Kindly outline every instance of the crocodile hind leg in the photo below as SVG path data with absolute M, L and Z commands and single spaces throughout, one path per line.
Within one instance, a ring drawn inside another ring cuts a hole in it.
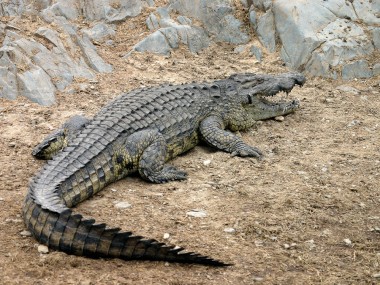
M 75 136 L 90 120 L 80 115 L 75 115 L 65 122 L 59 129 L 54 131 L 50 134 L 40 143 L 32 150 L 32 155 L 38 159 L 46 159 L 44 160 L 50 159 L 59 151 L 66 146 L 67 146 L 68 142 L 72 140 Z
M 139 157 L 138 166 L 138 170 L 143 179 L 156 183 L 164 183 L 169 181 L 186 179 L 187 173 L 171 165 L 165 163 L 167 156 L 167 145 L 165 139 L 162 134 L 155 130 L 146 129 L 135 133 L 128 137 L 126 145 L 130 157 Z
M 262 152 L 257 148 L 249 145 L 244 142 L 238 137 L 232 133 L 224 130 L 224 124 L 222 119 L 216 116 L 211 116 L 206 118 L 201 122 L 200 127 L 200 131 L 203 138 L 207 143 L 216 148 L 230 153 L 234 156 L 247 157 L 253 157 L 262 158 Z

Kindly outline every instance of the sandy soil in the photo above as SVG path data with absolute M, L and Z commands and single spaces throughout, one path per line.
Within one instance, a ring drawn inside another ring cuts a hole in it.
M 170 233 L 168 242 L 235 264 L 227 268 L 213 268 L 195 265 L 167 264 L 163 262 L 127 262 L 120 260 L 91 259 L 66 255 L 60 252 L 38 253 L 35 239 L 19 234 L 25 229 L 20 215 L 22 202 L 27 191 L 28 181 L 43 164 L 31 156 L 31 150 L 46 135 L 72 115 L 80 113 L 90 116 L 114 96 L 137 87 L 157 85 L 164 82 L 175 83 L 210 80 L 238 72 L 277 73 L 287 71 L 281 60 L 275 55 L 266 54 L 263 63 L 259 63 L 246 52 L 238 55 L 233 52 L 233 46 L 223 44 L 215 45 L 198 54 L 192 54 L 183 47 L 166 57 L 137 53 L 126 59 L 122 58 L 137 41 L 149 33 L 144 24 L 148 11 L 119 26 L 114 46 L 98 45 L 98 51 L 116 70 L 111 74 L 98 76 L 97 82 L 76 82 L 65 92 L 58 94 L 56 106 L 45 108 L 21 98 L 14 101 L 0 100 L 0 284 L 255 284 L 378 284 L 380 279 L 373 277 L 380 273 L 380 143 L 380 82 L 379 78 L 347 82 L 312 79 L 302 88 L 296 88 L 291 96 L 301 99 L 302 108 L 281 122 L 273 120 L 260 122 L 256 128 L 241 134 L 245 141 L 262 149 L 265 153 L 265 160 L 235 158 L 202 145 L 173 161 L 175 165 L 187 170 L 190 176 L 187 181 L 157 185 L 146 183 L 138 177 L 131 177 L 112 185 L 93 198 L 81 204 L 77 210 L 98 220 L 146 236 L 162 240 L 165 233 Z M 207 218 L 186 217 L 186 212 L 193 209 L 201 209 L 207 212 Z M 359 89 L 359 94 L 339 91 L 336 87 L 344 84 Z M 115 205 L 119 200 L 133 204 L 130 209 L 117 209 Z M 235 228 L 235 233 L 226 233 L 225 228 Z M 208 166 L 204 165 L 204 160 L 212 160 Z M 25 25 L 24 30 L 35 28 Z

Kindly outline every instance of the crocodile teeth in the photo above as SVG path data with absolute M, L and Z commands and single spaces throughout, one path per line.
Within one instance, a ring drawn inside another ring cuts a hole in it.
M 262 96 L 262 98 L 263 98 L 271 103 L 275 103 L 273 104 L 280 103 L 285 103 L 289 101 L 289 93 L 284 91 L 285 92 L 280 92 L 273 96 Z

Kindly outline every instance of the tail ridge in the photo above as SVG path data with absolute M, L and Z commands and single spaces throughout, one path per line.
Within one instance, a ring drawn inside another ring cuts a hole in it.
M 126 260 L 142 260 L 163 261 L 183 263 L 193 263 L 214 266 L 226 266 L 231 265 L 197 253 L 184 251 L 184 248 L 166 244 L 153 239 L 148 239 L 141 236 L 135 235 L 131 232 L 125 232 L 118 228 L 108 228 L 105 223 L 98 223 L 93 219 L 85 219 L 82 215 L 75 213 L 70 209 L 57 213 L 47 209 L 43 209 L 28 195 L 25 201 L 23 212 L 24 220 L 28 228 L 39 242 L 53 249 L 62 251 L 71 254 L 96 258 L 102 257 L 107 258 L 118 258 Z

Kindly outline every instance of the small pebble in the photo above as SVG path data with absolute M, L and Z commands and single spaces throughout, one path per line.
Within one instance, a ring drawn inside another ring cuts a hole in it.
M 16 146 L 16 142 L 11 142 L 7 145 L 10 147 L 15 147 Z
M 260 282 L 264 280 L 264 278 L 256 276 L 254 276 L 253 279 L 253 281 Z
M 224 232 L 228 233 L 232 233 L 231 234 L 236 232 L 237 231 L 233 228 L 226 228 L 225 227 Z
M 49 250 L 47 246 L 43 245 L 38 245 L 38 249 L 37 247 L 38 252 L 42 254 L 46 254 L 49 253 Z
M 283 122 L 284 121 L 284 117 L 282 116 L 278 116 L 274 118 L 276 121 Z
M 7 223 L 21 223 L 24 221 L 21 219 L 16 219 L 8 218 L 4 221 Z
M 289 249 L 294 248 L 298 245 L 295 243 L 291 243 L 290 245 L 288 244 L 283 244 L 283 246 L 285 249 Z
M 166 240 L 170 238 L 170 234 L 169 233 L 165 233 L 163 236 L 164 237 L 162 238 Z
M 115 202 L 115 207 L 119 209 L 126 209 L 131 207 L 132 205 L 127 202 L 117 202 L 116 204 Z
M 349 239 L 347 238 L 342 241 L 346 244 L 344 245 L 351 246 L 352 245 L 352 241 Z
M 202 210 L 199 210 L 195 209 L 190 211 L 189 211 L 185 214 L 188 216 L 202 218 L 207 216 L 207 213 Z
M 358 125 L 362 124 L 361 123 L 361 121 L 359 120 L 354 120 L 350 122 L 347 126 L 348 127 L 352 127 Z
M 24 237 L 28 237 L 32 236 L 32 233 L 30 231 L 24 230 L 20 232 L 20 235 Z
M 5 200 L 4 199 L 4 198 L 0 197 L 0 202 Z
M 377 273 L 373 274 L 373 277 L 376 278 L 380 278 L 380 273 Z
M 209 160 L 204 160 L 203 163 L 203 165 L 207 166 L 211 164 L 211 160 L 207 159 Z

